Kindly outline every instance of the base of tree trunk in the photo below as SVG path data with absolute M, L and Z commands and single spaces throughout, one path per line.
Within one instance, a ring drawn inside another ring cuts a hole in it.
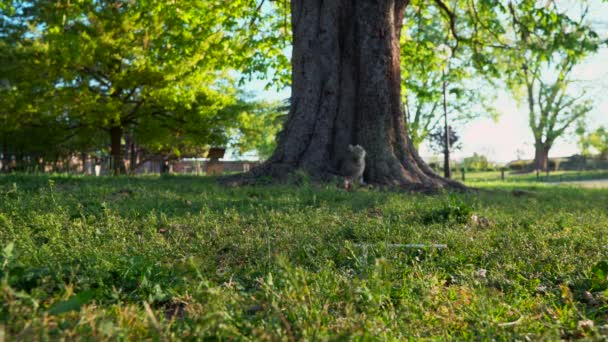
M 550 147 L 537 143 L 537 146 L 535 150 L 535 155 L 534 164 L 535 170 L 542 171 L 547 171 L 549 167 L 549 159 L 548 155 L 550 148 Z
M 307 182 L 323 184 L 334 184 L 338 187 L 342 187 L 344 177 L 336 173 L 329 173 L 331 172 L 311 174 L 302 169 L 297 169 L 290 166 L 267 162 L 255 168 L 248 172 L 234 175 L 219 177 L 218 183 L 228 186 L 247 186 L 281 184 L 286 184 L 299 185 Z M 432 175 L 434 176 L 425 182 L 413 182 L 409 181 L 400 183 L 396 182 L 388 183 L 366 182 L 370 185 L 375 187 L 401 190 L 425 193 L 435 193 L 443 190 L 456 191 L 468 191 L 470 188 L 459 182 L 449 179 L 443 178 L 437 175 Z

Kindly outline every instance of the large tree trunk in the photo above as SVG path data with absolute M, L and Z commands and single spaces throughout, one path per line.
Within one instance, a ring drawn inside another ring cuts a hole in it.
M 535 170 L 544 171 L 548 170 L 548 162 L 549 160 L 548 155 L 550 148 L 550 147 L 545 144 L 536 142 L 535 147 L 535 161 L 534 159 Z
M 298 169 L 304 170 L 315 179 L 326 180 L 339 174 L 341 161 L 346 157 L 348 144 L 360 144 L 367 152 L 364 180 L 370 183 L 414 188 L 435 189 L 458 184 L 437 176 L 420 158 L 406 132 L 403 108 L 401 99 L 400 48 L 400 33 L 407 0 L 335 0 L 331 1 L 311 0 L 291 0 L 293 40 L 292 69 L 292 100 L 289 116 L 279 137 L 277 150 L 268 161 L 251 172 L 252 176 L 268 175 L 280 178 Z
M 111 166 L 113 174 L 116 175 L 124 174 L 126 171 L 123 159 L 123 151 L 121 147 L 122 138 L 123 134 L 123 129 L 119 126 L 114 126 L 110 128 L 111 144 Z

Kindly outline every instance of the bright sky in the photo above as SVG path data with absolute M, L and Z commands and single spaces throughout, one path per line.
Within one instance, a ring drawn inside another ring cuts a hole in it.
M 494 106 L 502 114 L 496 123 L 491 119 L 477 119 L 459 127 L 455 127 L 460 134 L 463 146 L 462 150 L 453 152 L 453 159 L 459 160 L 476 152 L 484 155 L 494 162 L 505 163 L 517 159 L 519 154 L 524 159 L 532 159 L 534 155 L 533 136 L 527 123 L 528 117 L 525 107 L 519 105 L 514 101 L 509 93 L 503 90 L 499 90 Z M 589 130 L 593 130 L 599 126 L 608 126 L 608 49 L 604 48 L 574 70 L 573 75 L 577 80 L 581 80 L 580 84 L 590 89 L 589 93 L 595 100 L 595 105 L 587 120 Z M 608 39 L 608 3 L 593 1 L 588 17 L 595 28 L 602 36 Z M 568 156 L 579 152 L 576 138 L 571 134 L 558 139 L 550 152 L 550 157 Z M 280 92 L 264 90 L 265 81 L 253 81 L 247 85 L 247 88 L 257 94 L 258 98 L 270 100 L 289 98 L 290 89 L 286 89 Z M 420 154 L 427 159 L 434 154 L 424 143 L 420 150 Z M 570 0 L 562 3 L 569 4 Z
M 505 163 L 518 158 L 518 151 L 523 159 L 532 159 L 534 155 L 534 148 L 532 132 L 528 125 L 528 112 L 524 106 L 519 106 L 508 92 L 500 91 L 494 105 L 502 114 L 496 123 L 491 119 L 476 119 L 460 128 L 463 145 L 462 150 L 453 152 L 453 158 L 457 160 L 476 152 L 485 155 L 495 162 Z M 608 126 L 608 83 L 608 49 L 603 49 L 585 63 L 576 68 L 574 75 L 576 79 L 584 80 L 583 84 L 591 87 L 590 93 L 595 100 L 595 105 L 587 120 L 587 129 L 592 130 L 602 125 Z M 550 152 L 550 157 L 568 156 L 580 152 L 576 138 L 572 133 L 558 139 Z M 420 153 L 426 157 L 433 153 L 426 146 L 422 146 Z

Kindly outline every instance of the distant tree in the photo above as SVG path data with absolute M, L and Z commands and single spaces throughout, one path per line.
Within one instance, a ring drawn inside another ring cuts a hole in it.
M 139 140 L 138 145 L 149 151 L 166 151 L 168 143 L 174 149 L 227 143 L 229 132 L 238 128 L 240 115 L 234 110 L 239 100 L 230 72 L 241 69 L 245 76 L 263 72 L 272 67 L 283 70 L 286 62 L 279 44 L 275 44 L 272 35 L 267 38 L 260 36 L 260 30 L 267 29 L 268 24 L 245 21 L 241 18 L 254 16 L 252 9 L 241 1 L 222 2 L 204 1 L 99 1 L 95 0 L 69 1 L 34 0 L 30 1 L 3 1 L 2 20 L 20 25 L 14 40 L 19 44 L 30 41 L 45 47 L 40 55 L 26 59 L 26 70 L 34 70 L 37 63 L 45 66 L 47 71 L 36 76 L 50 85 L 45 96 L 39 97 L 41 104 L 34 104 L 33 122 L 47 115 L 75 130 L 91 129 L 106 132 L 114 174 L 124 173 L 125 137 Z M 259 63 L 261 56 L 275 62 Z M 27 83 L 18 92 L 27 93 Z M 276 83 L 284 81 L 278 72 Z M 239 33 L 243 39 L 233 39 Z M 267 16 L 255 14 L 260 19 Z
M 227 101 L 221 102 L 217 101 L 221 96 L 214 92 L 209 94 L 199 94 L 194 102 L 185 104 L 190 108 L 184 108 L 177 102 L 167 115 L 160 116 L 153 120 L 141 120 L 132 130 L 132 137 L 137 143 L 137 151 L 140 161 L 134 165 L 134 169 L 140 164 L 148 160 L 160 158 L 163 163 L 184 157 L 199 157 L 205 154 L 210 146 L 224 146 L 228 144 L 233 131 L 241 127 L 241 113 L 253 105 L 238 100 L 238 95 L 229 93 L 234 91 L 230 88 L 226 88 L 225 94 L 230 94 Z M 216 107 L 210 107 L 213 103 Z M 211 96 L 216 98 L 205 98 Z
M 608 129 L 602 126 L 598 128 L 594 131 L 586 134 L 579 135 L 579 143 L 583 148 L 583 155 L 591 155 L 590 149 L 594 149 L 599 155 L 599 158 L 603 160 L 608 160 Z
M 480 154 L 474 153 L 473 156 L 467 157 L 464 158 L 464 163 L 467 169 L 477 171 L 485 171 L 493 169 L 494 165 L 490 162 L 486 156 Z
M 285 120 L 289 106 L 282 101 L 276 101 L 274 102 L 250 102 L 251 104 L 246 111 L 241 111 L 239 120 L 240 124 L 234 135 L 235 138 L 232 143 L 232 147 L 236 149 L 240 155 L 254 150 L 261 160 L 265 160 L 272 155 L 276 147 L 276 138 Z
M 580 154 L 583 156 L 590 156 L 591 152 L 590 151 L 590 145 L 588 137 L 587 125 L 584 120 L 579 120 L 576 127 L 575 131 L 578 139 L 577 143 L 580 150 Z
M 443 127 L 436 129 L 429 134 L 429 138 L 430 146 L 432 150 L 438 153 L 444 153 L 446 149 L 445 131 Z M 460 141 L 460 137 L 454 129 L 450 125 L 449 129 L 450 137 L 449 135 L 450 149 L 453 150 L 458 150 L 462 148 L 462 145 Z
M 3 171 L 10 171 L 10 168 L 23 168 L 23 159 L 37 160 L 41 158 L 48 159 L 55 159 L 66 146 L 72 135 L 65 120 L 60 119 L 51 113 L 46 101 L 50 96 L 53 87 L 50 81 L 54 76 L 49 68 L 48 60 L 40 57 L 45 54 L 46 44 L 27 35 L 27 28 L 7 20 L 2 20 L 0 27 L 0 150 L 2 156 Z M 1 20 L 7 18 L 0 15 Z
M 512 3 L 508 4 L 512 25 L 514 48 L 503 54 L 506 59 L 505 72 L 510 89 L 528 105 L 529 125 L 533 133 L 535 144 L 535 169 L 546 170 L 548 165 L 548 154 L 556 139 L 560 137 L 577 121 L 583 118 L 592 108 L 591 100 L 582 91 L 574 95 L 571 85 L 574 81 L 572 74 L 573 68 L 589 55 L 597 50 L 601 42 L 596 33 L 587 26 L 584 20 L 586 11 L 576 20 L 557 10 L 555 2 L 548 2 L 546 6 L 537 6 L 537 1 L 525 0 L 516 5 Z M 518 96 L 523 88 L 524 96 Z

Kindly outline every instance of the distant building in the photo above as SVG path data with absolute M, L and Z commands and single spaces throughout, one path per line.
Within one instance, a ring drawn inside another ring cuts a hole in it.
M 172 173 L 183 174 L 195 174 L 218 175 L 229 173 L 248 172 L 254 167 L 260 165 L 260 161 L 245 160 L 233 161 L 221 161 L 199 160 L 183 160 L 172 163 Z

